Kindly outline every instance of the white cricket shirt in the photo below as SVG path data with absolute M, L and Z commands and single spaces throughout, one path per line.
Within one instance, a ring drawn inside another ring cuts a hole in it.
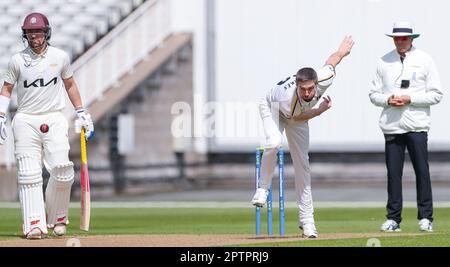
M 11 57 L 8 68 L 3 81 L 12 84 L 16 84 L 18 108 L 17 112 L 31 114 L 38 114 L 58 111 L 64 109 L 66 102 L 66 91 L 62 79 L 67 79 L 73 76 L 73 72 L 70 65 L 70 60 L 68 54 L 62 50 L 51 46 L 48 46 L 45 52 L 39 55 L 33 52 L 29 47 Z
M 280 114 L 285 118 L 290 119 L 299 115 L 303 112 L 312 109 L 317 103 L 319 101 L 326 90 L 332 83 L 335 76 L 334 68 L 330 65 L 326 65 L 317 71 L 318 77 L 318 84 L 315 97 L 309 102 L 304 101 L 297 93 L 296 86 L 296 75 L 290 76 L 283 81 L 280 81 L 277 85 L 267 92 L 267 93 L 261 100 L 259 105 L 261 117 L 264 118 L 271 116 L 271 108 L 274 107 L 273 103 L 277 103 Z
M 430 127 L 430 106 L 439 103 L 443 96 L 441 82 L 436 68 L 434 62 L 430 56 L 421 50 L 413 48 L 407 52 L 402 64 L 398 51 L 394 50 L 385 55 L 378 61 L 377 70 L 371 86 L 369 96 L 372 103 L 383 108 L 379 121 L 379 125 L 384 134 L 402 134 L 408 132 L 428 132 Z M 411 103 L 403 107 L 397 107 L 388 105 L 388 98 L 393 95 L 408 95 L 411 99 Z M 401 88 L 401 80 L 409 81 L 409 88 Z

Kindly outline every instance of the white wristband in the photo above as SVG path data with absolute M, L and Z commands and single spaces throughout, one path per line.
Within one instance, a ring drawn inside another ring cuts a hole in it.
M 3 95 L 0 95 L 0 112 L 5 114 L 7 113 L 10 101 L 10 98 Z

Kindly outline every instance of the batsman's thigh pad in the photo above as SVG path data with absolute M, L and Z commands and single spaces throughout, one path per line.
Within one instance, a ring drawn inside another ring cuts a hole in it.
M 15 149 L 16 157 L 18 155 L 31 154 L 41 154 L 42 148 L 42 141 L 40 137 L 40 133 L 35 121 L 35 118 L 22 113 L 17 113 L 14 117 L 12 125 L 13 137 L 14 135 Z
M 70 147 L 68 137 L 68 124 L 67 120 L 62 113 L 56 112 L 48 115 L 48 120 L 50 128 L 49 132 L 42 138 L 43 142 L 44 150 L 46 154 L 51 153 L 58 153 L 61 151 L 69 151 Z
M 68 210 L 70 199 L 71 187 L 74 181 L 74 174 L 73 163 L 69 161 L 67 163 L 54 166 L 50 171 L 50 178 L 47 186 L 46 193 L 46 203 L 48 214 L 47 220 L 49 228 L 53 228 L 57 224 L 61 223 L 68 224 Z

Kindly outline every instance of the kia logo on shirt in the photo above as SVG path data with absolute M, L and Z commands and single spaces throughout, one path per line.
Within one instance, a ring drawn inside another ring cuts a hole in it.
M 50 81 L 46 83 L 43 78 L 37 79 L 31 83 L 27 83 L 29 82 L 26 80 L 24 82 L 24 87 L 27 88 L 32 87 L 30 86 L 37 87 L 43 87 L 47 86 L 52 83 L 55 84 L 57 83 L 57 76 L 50 80 Z

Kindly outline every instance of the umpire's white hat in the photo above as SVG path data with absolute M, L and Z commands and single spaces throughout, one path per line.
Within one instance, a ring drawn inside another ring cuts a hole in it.
M 406 36 L 414 38 L 416 38 L 420 36 L 420 34 L 414 33 L 413 28 L 410 22 L 395 22 L 393 26 L 392 33 L 385 34 L 388 35 L 386 36 L 393 37 Z

